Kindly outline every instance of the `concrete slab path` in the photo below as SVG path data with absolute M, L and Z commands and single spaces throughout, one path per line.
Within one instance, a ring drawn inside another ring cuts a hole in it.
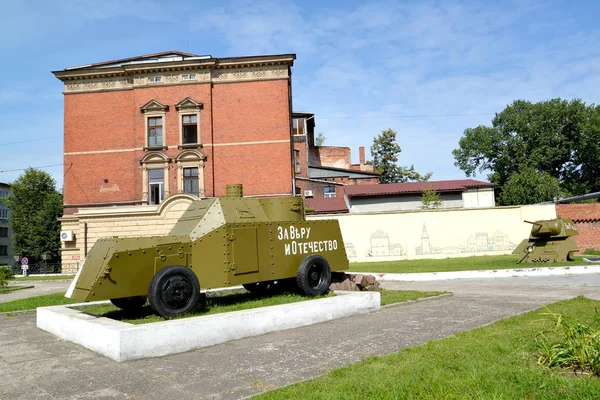
M 68 280 L 56 280 L 34 281 L 10 281 L 10 286 L 33 286 L 33 287 L 4 294 L 0 294 L 0 303 L 12 301 L 37 296 L 55 293 L 66 292 L 72 280 L 72 279 Z
M 385 282 L 387 288 L 441 290 L 453 291 L 453 296 L 385 308 L 381 312 L 236 341 L 182 354 L 153 359 L 121 363 L 116 363 L 74 344 L 66 342 L 35 328 L 35 315 L 0 316 L 0 398 L 12 399 L 179 399 L 238 399 L 327 373 L 333 368 L 350 364 L 370 356 L 387 354 L 434 339 L 438 339 L 537 308 L 544 304 L 581 295 L 600 299 L 600 274 L 583 276 L 439 281 L 435 282 Z

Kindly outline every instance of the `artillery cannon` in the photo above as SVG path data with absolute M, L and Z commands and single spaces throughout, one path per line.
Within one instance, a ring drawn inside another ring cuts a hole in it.
M 209 289 L 242 285 L 251 292 L 265 291 L 276 282 L 294 283 L 307 296 L 321 295 L 328 291 L 331 280 L 331 272 L 348 269 L 349 264 L 337 219 L 306 221 L 304 203 L 302 197 L 243 198 L 241 185 L 228 185 L 226 197 L 203 199 L 193 201 L 167 236 L 159 237 L 101 238 L 92 246 L 65 296 L 80 301 L 110 300 L 116 307 L 132 311 L 142 307 L 147 301 L 156 313 L 167 319 L 190 312 L 197 304 L 200 297 L 200 288 Z
M 578 234 L 577 228 L 571 220 L 566 218 L 560 218 L 551 220 L 541 220 L 533 222 L 524 220 L 524 222 L 532 224 L 531 232 L 529 238 L 522 241 L 512 253 L 522 255 L 522 257 L 518 262 L 526 261 L 531 263 L 546 262 L 560 262 L 573 261 L 573 253 L 578 250 L 577 245 L 573 237 Z

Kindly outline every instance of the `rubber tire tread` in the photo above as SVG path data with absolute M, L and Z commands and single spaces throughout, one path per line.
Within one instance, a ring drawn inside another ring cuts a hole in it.
M 299 290 L 307 296 L 312 297 L 327 293 L 331 284 L 331 272 L 329 264 L 325 258 L 319 255 L 309 255 L 302 260 L 298 268 L 296 276 L 296 280 Z M 321 264 L 323 268 L 323 272 L 325 275 L 324 280 L 314 289 L 309 283 L 309 276 L 308 278 L 309 269 L 312 264 Z
M 265 281 L 263 282 L 259 282 L 246 284 L 242 284 L 243 287 L 249 292 L 255 294 L 262 294 L 267 293 L 271 291 L 274 284 L 272 281 Z
M 195 308 L 200 298 L 200 285 L 197 277 L 193 271 L 186 267 L 177 265 L 165 267 L 155 274 L 150 283 L 148 293 L 148 301 L 153 310 L 159 315 L 166 319 L 170 319 L 174 317 L 186 314 Z M 174 311 L 164 304 L 159 293 L 161 281 L 172 274 L 180 274 L 189 279 L 192 285 L 192 293 L 190 297 L 191 298 L 184 308 Z
M 126 312 L 134 312 L 140 309 L 146 304 L 147 300 L 147 296 L 131 296 L 133 297 L 118 298 L 114 299 L 110 299 L 111 303 L 115 306 L 121 309 Z

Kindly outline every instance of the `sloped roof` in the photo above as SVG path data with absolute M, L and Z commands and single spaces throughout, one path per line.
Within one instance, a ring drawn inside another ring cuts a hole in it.
M 557 204 L 557 213 L 560 218 L 569 218 L 575 222 L 581 222 L 600 221 L 600 203 L 584 203 L 582 204 Z
M 341 213 L 349 211 L 348 207 L 343 197 L 335 197 L 331 198 L 305 198 L 305 206 L 314 209 L 314 214 L 325 213 Z
M 323 166 L 319 166 L 309 165 L 308 168 L 309 178 L 330 178 L 334 177 L 363 178 L 376 178 L 380 177 L 380 173 L 375 172 L 371 171 L 365 171 L 333 167 Z
M 493 183 L 474 180 L 472 179 L 466 179 L 462 180 L 451 180 L 437 181 L 415 182 L 384 184 L 372 184 L 345 186 L 344 190 L 349 198 L 355 197 L 378 196 L 383 196 L 409 194 L 419 194 L 430 187 L 437 192 L 461 192 L 469 189 L 482 188 L 491 188 L 495 186 Z

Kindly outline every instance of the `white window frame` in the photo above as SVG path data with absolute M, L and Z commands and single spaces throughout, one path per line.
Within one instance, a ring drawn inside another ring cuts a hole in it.
M 302 117 L 304 118 L 293 118 L 292 131 L 294 132 L 294 129 L 300 124 L 296 124 L 296 121 L 302 120 L 303 128 L 303 132 L 305 133 L 298 134 L 300 133 L 293 133 L 293 135 L 298 136 L 303 136 L 307 134 L 307 127 L 306 118 Z
M 149 169 L 164 169 L 163 182 L 163 194 L 161 202 L 170 196 L 169 173 L 169 159 L 162 152 L 152 152 L 147 154 L 141 161 L 142 167 L 142 201 L 150 205 L 150 188 Z
M 178 173 L 177 181 L 178 183 L 177 191 L 184 194 L 184 168 L 198 168 L 198 197 L 202 198 L 205 197 L 204 178 L 204 161 L 207 157 L 205 155 L 196 150 L 185 150 L 180 153 L 176 160 Z
M 324 186 L 323 193 L 323 197 L 326 198 L 335 198 L 336 196 L 336 188 L 337 187 L 329 185 L 331 186 Z M 331 189 L 332 187 L 333 191 L 331 192 L 326 192 L 327 189 Z

